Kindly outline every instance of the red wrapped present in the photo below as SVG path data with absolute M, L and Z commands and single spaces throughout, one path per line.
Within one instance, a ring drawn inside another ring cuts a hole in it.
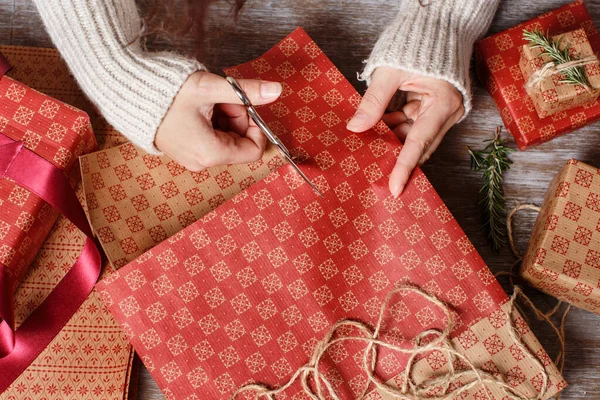
M 325 196 L 321 199 L 287 164 L 99 283 L 97 288 L 168 399 L 228 398 L 239 386 L 254 381 L 276 386 L 285 383 L 297 369 L 309 362 L 315 347 L 334 323 L 344 317 L 375 324 L 384 298 L 397 284 L 409 282 L 451 304 L 456 324 L 451 333 L 452 344 L 466 359 L 457 360 L 440 351 L 421 354 L 412 367 L 419 382 L 448 370 L 455 360 L 457 372 L 469 361 L 480 369 L 508 377 L 503 391 L 494 385 L 474 385 L 462 392 L 462 398 L 486 398 L 486 392 L 498 399 L 512 391 L 526 397 L 549 398 L 567 385 L 520 316 L 512 315 L 527 350 L 514 340 L 506 312 L 508 298 L 422 172 L 417 169 L 399 200 L 388 195 L 387 174 L 393 166 L 400 143 L 383 123 L 360 136 L 344 129 L 362 98 L 301 28 L 258 59 L 225 72 L 233 77 L 283 81 L 284 92 L 278 101 L 258 111 L 301 162 L 300 166 Z M 390 304 L 385 339 L 411 347 L 411 340 L 424 330 L 443 327 L 450 319 L 438 307 L 412 294 Z M 319 369 L 341 398 L 357 398 L 367 381 L 361 370 L 365 346 L 341 341 L 329 350 Z M 402 384 L 401 373 L 407 358 L 389 351 L 381 351 L 376 373 L 391 385 Z M 298 384 L 287 389 L 287 398 L 304 399 Z M 458 381 L 438 393 L 457 389 Z M 374 391 L 368 398 L 378 398 Z
M 130 381 L 135 382 L 136 371 L 133 366 L 133 350 L 115 320 L 100 300 L 98 294 L 93 291 L 55 337 L 48 344 L 33 361 L 0 395 L 0 399 L 61 400 L 67 398 L 86 400 L 104 399 L 123 400 L 128 399 Z M 64 215 L 59 217 L 22 280 L 14 296 L 15 304 L 15 327 L 19 328 L 53 291 L 71 269 L 84 247 L 85 237 Z M 11 77 L 56 99 L 72 104 L 88 112 L 97 135 L 104 147 L 108 144 L 123 143 L 123 138 L 101 118 L 78 87 L 57 50 L 53 49 L 9 46 L 0 46 L 0 50 L 15 67 L 10 73 Z M 0 370 L 6 375 L 0 357 Z M 78 188 L 78 197 L 82 198 L 82 190 Z M 78 178 L 76 168 L 72 176 Z
M 89 295 L 100 273 L 101 258 L 85 214 L 73 188 L 73 182 L 78 175 L 76 169 L 71 170 L 80 154 L 95 148 L 96 142 L 86 114 L 38 92 L 7 77 L 0 79 L 1 106 L 0 121 L 2 128 L 0 135 L 0 202 L 4 205 L 0 214 L 2 233 L 0 244 L 0 370 L 0 391 L 4 391 L 34 360 L 60 331 Z M 79 256 L 60 282 L 19 327 L 15 327 L 13 293 L 59 214 L 63 214 L 66 219 L 84 234 L 84 243 Z M 7 59 L 0 57 L 4 73 L 9 68 Z
M 477 75 L 492 97 L 499 110 L 506 129 L 510 132 L 521 150 L 547 141 L 557 136 L 570 132 L 595 121 L 600 117 L 600 103 L 596 100 L 580 105 L 551 114 L 539 105 L 539 99 L 533 100 L 528 94 L 525 86 L 529 78 L 529 74 L 523 72 L 519 64 L 524 53 L 523 46 L 528 43 L 523 37 L 523 30 L 547 32 L 552 36 L 583 29 L 593 53 L 600 52 L 600 36 L 583 2 L 579 0 L 507 30 L 483 39 L 475 44 L 476 66 Z M 600 74 L 597 64 L 584 66 L 589 76 L 595 77 Z M 554 80 L 561 78 L 558 74 L 548 79 Z M 541 111 L 542 118 L 536 110 L 536 103 Z M 558 92 L 554 95 L 558 102 Z
M 65 172 L 72 179 L 78 176 L 78 157 L 96 148 L 96 143 L 87 114 L 28 87 L 4 75 L 0 81 L 0 132 L 16 141 L 22 141 L 25 147 L 34 152 Z M 9 179 L 2 179 L 0 183 L 0 257 L 0 263 L 10 278 L 12 291 L 16 288 L 60 213 L 39 197 Z

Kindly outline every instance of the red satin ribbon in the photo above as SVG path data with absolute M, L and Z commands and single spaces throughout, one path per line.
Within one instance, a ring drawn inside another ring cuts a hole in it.
M 52 164 L 14 140 L 0 133 L 0 178 L 9 178 L 36 194 L 64 215 L 87 236 L 82 252 L 73 266 L 43 302 L 20 326 L 15 332 L 14 327 L 14 304 L 8 275 L 4 268 L 0 266 L 0 352 L 0 392 L 6 389 L 35 359 L 47 346 L 60 331 L 90 294 L 100 274 L 102 262 L 101 256 L 84 212 L 64 173 Z

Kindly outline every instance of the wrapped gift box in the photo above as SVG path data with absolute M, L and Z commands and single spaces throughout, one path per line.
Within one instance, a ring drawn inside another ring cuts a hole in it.
M 278 131 L 283 142 L 299 157 L 300 166 L 325 195 L 320 199 L 287 164 L 97 284 L 97 288 L 168 399 L 226 398 L 239 386 L 253 380 L 274 386 L 284 383 L 294 371 L 307 362 L 317 342 L 339 318 L 350 317 L 374 324 L 385 294 L 401 282 L 411 282 L 452 305 L 458 322 L 452 334 L 453 345 L 471 361 L 486 371 L 505 375 L 511 388 L 530 398 L 542 390 L 545 373 L 550 384 L 541 398 L 549 398 L 567 385 L 520 316 L 513 315 L 522 338 L 540 364 L 534 362 L 512 341 L 506 311 L 508 298 L 422 172 L 417 169 L 399 200 L 388 195 L 387 178 L 399 149 L 398 141 L 382 122 L 365 134 L 348 133 L 344 124 L 355 112 L 360 96 L 301 28 L 258 59 L 225 72 L 234 77 L 283 81 L 284 91 L 280 100 L 259 110 L 266 122 Z M 409 340 L 425 329 L 443 326 L 443 313 L 411 295 L 391 305 L 388 340 Z M 364 346 L 340 343 L 321 366 L 342 398 L 356 398 L 365 382 L 360 368 Z M 406 361 L 402 356 L 383 351 L 377 372 L 391 383 L 400 383 L 399 375 Z M 439 352 L 421 357 L 415 366 L 419 380 L 438 374 L 448 366 L 445 355 Z M 486 398 L 486 388 L 476 385 L 463 398 Z M 289 389 L 288 398 L 303 398 L 296 385 Z M 499 399 L 505 394 L 491 385 L 487 388 Z
M 600 314 L 600 170 L 576 160 L 570 160 L 555 178 L 549 188 L 541 207 L 541 211 L 536 222 L 528 248 L 522 263 L 521 274 L 531 285 L 547 293 L 581 308 Z
M 526 81 L 519 65 L 523 45 L 528 44 L 523 38 L 523 30 L 549 32 L 551 36 L 580 29 L 584 30 L 594 53 L 600 52 L 600 36 L 591 18 L 582 1 L 577 1 L 477 42 L 475 48 L 477 75 L 495 102 L 506 128 L 515 139 L 519 149 L 523 150 L 579 128 L 595 121 L 600 117 L 600 104 L 597 100 L 589 104 L 579 106 L 542 118 L 537 113 L 535 103 L 527 93 L 525 87 Z
M 79 176 L 76 166 L 79 156 L 94 149 L 96 143 L 87 114 L 55 99 L 41 93 L 5 75 L 0 81 L 0 131 L 12 139 L 23 142 L 26 147 L 61 169 L 75 181 Z M 1 179 L 0 185 L 0 268 L 4 268 L 11 280 L 13 292 L 50 231 L 58 216 L 58 212 L 32 192 L 7 179 Z
M 0 393 L 0 399 L 61 400 L 67 398 L 75 398 L 85 400 L 126 400 L 130 392 L 129 384 L 137 372 L 133 367 L 133 351 L 117 323 L 100 300 L 97 292 L 92 292 L 61 331 L 33 362 L 7 389 Z M 0 51 L 16 67 L 9 73 L 11 78 L 4 77 L 0 82 L 4 92 L 7 82 L 13 82 L 25 89 L 25 94 L 30 96 L 34 93 L 30 86 L 45 93 L 39 97 L 51 100 L 46 105 L 56 104 L 57 111 L 86 116 L 83 112 L 74 110 L 60 101 L 76 105 L 88 113 L 103 146 L 124 141 L 120 135 L 100 118 L 92 105 L 86 99 L 71 76 L 59 53 L 54 49 L 7 46 L 0 46 Z M 15 293 L 15 322 L 17 327 L 37 308 L 71 267 L 81 252 L 85 236 L 64 217 L 60 215 L 37 254 L 30 245 L 33 261 L 23 277 Z M 58 144 L 46 137 L 41 138 L 35 151 L 44 151 L 52 161 L 52 148 L 58 149 L 60 145 L 79 149 L 83 142 L 93 143 L 93 136 L 88 124 L 81 137 L 68 126 L 67 135 Z M 81 177 L 76 164 L 75 150 L 69 164 L 73 184 Z M 35 127 L 34 122 L 45 119 L 37 107 L 27 128 Z M 9 99 L 2 96 L 0 101 L 8 107 L 12 107 Z M 17 135 L 19 125 L 9 121 L 9 124 Z M 34 195 L 30 195 L 28 201 L 34 201 Z M 81 199 L 83 195 L 80 188 L 78 194 Z
M 581 66 L 588 83 L 588 88 L 563 82 L 565 76 L 560 73 L 554 74 L 542 79 L 538 84 L 534 84 L 527 88 L 527 92 L 532 99 L 539 117 L 543 118 L 572 108 L 579 105 L 588 105 L 596 100 L 600 92 L 600 65 L 597 60 Z M 584 29 L 579 29 L 552 37 L 553 43 L 559 43 L 561 50 L 567 49 L 574 60 L 587 58 L 595 56 Z M 544 68 L 547 63 L 553 63 L 552 59 L 539 48 L 527 44 L 522 47 L 522 53 L 519 65 L 525 81 L 529 83 L 532 78 Z

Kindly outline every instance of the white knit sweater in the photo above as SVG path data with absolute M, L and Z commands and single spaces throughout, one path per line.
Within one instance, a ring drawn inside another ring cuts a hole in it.
M 150 153 L 160 153 L 154 145 L 155 133 L 181 86 L 190 74 L 204 67 L 196 61 L 173 53 L 145 52 L 138 38 L 142 23 L 134 0 L 34 0 L 49 33 L 83 90 L 109 122 L 134 143 Z M 466 112 L 471 108 L 469 65 L 474 41 L 487 30 L 500 0 L 400 0 L 399 13 L 381 36 L 366 64 L 362 77 L 368 82 L 373 71 L 380 66 L 390 66 L 446 80 L 455 85 L 463 95 Z

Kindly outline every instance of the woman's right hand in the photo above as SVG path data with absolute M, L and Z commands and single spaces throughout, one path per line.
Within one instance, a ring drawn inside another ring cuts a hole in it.
M 189 76 L 178 93 L 158 129 L 155 138 L 155 146 L 190 171 L 197 171 L 217 165 L 247 163 L 259 160 L 266 147 L 266 137 L 249 117 L 248 113 L 228 82 L 223 78 L 208 72 L 200 71 Z M 281 93 L 282 87 L 280 83 L 255 80 L 237 80 L 254 105 L 268 104 L 276 100 Z

